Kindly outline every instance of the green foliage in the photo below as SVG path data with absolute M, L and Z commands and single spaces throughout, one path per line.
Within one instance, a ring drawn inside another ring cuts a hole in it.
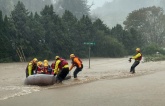
M 143 40 L 144 42 L 145 40 L 145 45 L 147 45 L 153 43 L 154 43 L 160 46 L 163 46 L 165 41 L 165 34 L 164 36 L 165 28 L 165 17 L 164 12 L 162 8 L 153 6 L 154 7 L 141 8 L 143 9 L 136 10 L 129 14 L 125 22 L 124 21 L 125 29 L 128 30 L 132 28 L 136 29 L 140 34 L 141 32 L 141 36 Z
M 157 54 L 157 53 L 165 55 L 165 50 L 157 45 L 153 43 L 154 44 L 147 45 L 142 48 L 143 54 L 148 55 L 150 55 Z
M 93 49 L 94 53 L 93 54 L 98 57 L 121 57 L 125 55 L 126 53 L 122 44 L 118 42 L 118 40 L 113 38 L 109 36 L 105 36 L 103 33 L 103 32 L 100 31 L 100 33 L 98 30 L 98 34 L 97 39 L 98 39 L 96 43 L 95 47 L 93 47 L 94 51 Z
M 135 48 L 140 47 L 142 47 L 143 43 L 144 45 L 143 40 L 140 33 L 134 29 L 132 27 L 131 29 L 126 31 L 127 30 L 124 30 L 122 26 L 117 24 L 116 26 L 112 28 L 111 33 L 111 35 L 119 41 L 123 46 L 129 55 L 130 54 L 134 53 Z
M 93 41 L 94 35 L 92 34 L 93 30 L 93 25 L 91 20 L 88 16 L 84 16 L 83 14 L 83 16 L 78 23 L 78 30 L 79 34 L 81 37 L 81 41 L 85 42 L 86 41 Z
M 145 62 L 156 61 L 164 61 L 165 59 L 165 55 L 159 54 L 152 54 L 154 55 L 149 55 L 145 56 L 144 60 Z
M 66 38 L 65 42 L 68 44 L 65 44 L 66 49 L 64 50 L 66 50 L 65 53 L 67 54 L 72 53 L 74 53 L 79 54 L 75 52 L 80 50 L 78 50 L 79 45 L 81 45 L 81 43 L 78 43 L 78 41 L 80 38 L 81 37 L 77 35 L 80 35 L 78 31 L 78 21 L 76 17 L 69 11 L 66 10 L 62 16 L 62 23 L 64 28 L 62 29 L 64 29 L 63 32 L 65 32 L 65 40 Z M 76 48 L 71 48 L 71 47 L 75 47 Z M 70 48 L 69 50 L 66 48 Z M 67 58 L 69 57 L 67 56 L 66 56 Z M 70 43 L 67 43 L 68 42 Z
M 1 22 L 0 27 L 0 39 L 1 43 L 0 50 L 0 62 L 12 61 L 12 56 L 13 52 L 12 54 L 12 48 L 11 43 L 9 37 L 9 33 L 8 29 L 9 31 L 8 27 L 9 25 L 7 16 L 5 16 L 4 20 L 2 16 L 2 11 L 0 11 L 0 24 Z
M 104 31 L 105 34 L 109 34 L 110 33 L 110 29 L 105 25 L 101 19 L 96 19 L 93 23 L 94 31 L 99 30 Z
M 52 0 L 0 0 L 0 10 L 2 10 L 3 14 L 3 16 L 8 15 L 6 16 L 10 16 L 11 11 L 13 10 L 15 5 L 17 5 L 18 1 L 22 2 L 26 7 L 28 10 L 34 12 L 32 13 L 39 12 L 43 9 L 45 5 L 49 5 L 52 4 Z
M 89 12 L 90 10 L 87 4 L 87 1 L 85 0 L 58 0 L 55 5 L 55 10 L 61 17 L 65 11 L 65 10 L 69 11 L 75 16 L 79 19 L 84 15 L 89 15 Z
M 1 22 L 0 27 L 0 34 L 2 34 L 3 23 L 3 19 L 2 12 L 0 9 L 0 24 Z
M 88 15 L 83 15 L 78 18 L 73 12 L 66 10 L 64 12 L 61 16 L 57 15 L 54 9 L 53 5 L 46 5 L 40 12 L 40 14 L 36 12 L 31 12 L 27 10 L 24 4 L 19 1 L 15 6 L 13 11 L 11 13 L 10 17 L 5 16 L 4 19 L 0 10 L 0 22 L 3 24 L 0 24 L 0 37 L 1 41 L 0 52 L 0 62 L 13 61 L 23 61 L 22 58 L 25 58 L 25 61 L 30 60 L 35 57 L 40 60 L 47 59 L 54 59 L 54 56 L 58 55 L 65 58 L 69 58 L 69 54 L 73 53 L 81 57 L 88 57 L 88 53 L 89 45 L 84 45 L 84 42 L 95 42 L 97 45 L 91 45 L 91 56 L 100 57 L 121 57 L 134 52 L 135 48 L 139 47 L 141 48 L 144 44 L 143 34 L 140 33 L 138 29 L 132 28 L 127 29 L 129 30 L 124 30 L 121 25 L 117 25 L 111 29 L 110 29 L 104 24 L 102 20 L 98 19 L 92 21 Z M 143 49 L 145 54 L 149 53 L 151 50 L 164 54 L 164 51 L 161 49 L 157 50 L 155 46 L 147 47 L 145 45 Z M 75 1 L 76 3 L 80 3 L 80 1 Z M 67 3 L 71 2 L 71 0 L 68 0 Z M 81 11 L 84 11 L 81 7 Z M 81 2 L 86 3 L 82 0 Z M 75 12 L 77 10 L 74 8 Z
M 39 12 L 46 6 L 44 5 L 51 5 L 52 4 L 51 0 L 18 0 L 22 2 L 23 2 L 26 7 L 28 10 L 34 12 L 32 13 Z
M 13 4 L 14 0 L 0 0 L 0 9 L 3 13 L 3 16 L 8 15 L 9 17 L 10 13 L 14 7 L 14 2 Z

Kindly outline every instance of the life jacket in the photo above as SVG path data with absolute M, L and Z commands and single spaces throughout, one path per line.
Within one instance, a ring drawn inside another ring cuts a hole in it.
M 66 65 L 68 65 L 68 62 L 64 59 L 60 58 L 60 60 L 59 58 L 60 62 L 58 66 L 59 69 L 61 69 Z
M 142 58 L 142 54 L 140 52 L 141 56 L 134 60 L 140 61 Z
M 52 63 L 51 66 L 52 69 L 55 69 L 55 63 Z
M 78 58 L 78 59 L 82 65 L 82 62 L 80 58 L 78 57 L 74 57 L 72 60 L 72 64 L 73 64 L 78 67 L 78 65 L 74 60 L 74 58 Z
M 44 74 L 49 74 L 48 70 L 50 66 L 46 66 L 48 67 L 43 67 L 43 70 Z
M 37 71 L 39 71 L 43 70 L 43 67 L 41 66 L 37 66 Z

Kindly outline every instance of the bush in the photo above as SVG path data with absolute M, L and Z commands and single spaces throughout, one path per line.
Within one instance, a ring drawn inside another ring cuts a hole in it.
M 6 58 L 0 59 L 0 63 L 6 63 L 10 61 L 11 63 L 12 61 L 12 57 L 8 57 Z
M 155 44 L 150 44 L 152 45 L 148 45 L 143 48 L 142 49 L 143 54 L 148 55 L 153 55 L 157 53 L 159 53 L 165 55 L 165 50 L 159 46 Z
M 155 54 L 151 55 L 145 56 L 144 60 L 145 62 L 154 61 L 160 61 L 165 60 L 165 55 L 159 54 Z

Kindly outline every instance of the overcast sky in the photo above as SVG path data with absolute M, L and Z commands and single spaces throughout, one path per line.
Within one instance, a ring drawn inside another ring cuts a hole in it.
M 94 4 L 91 9 L 95 9 L 95 8 L 103 6 L 104 3 L 108 2 L 112 2 L 114 0 L 88 0 L 88 4 L 91 5 L 93 3 Z

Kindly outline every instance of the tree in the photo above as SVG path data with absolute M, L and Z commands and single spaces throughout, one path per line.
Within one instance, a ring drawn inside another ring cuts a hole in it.
M 94 40 L 94 36 L 96 35 L 93 34 L 94 28 L 93 30 L 93 25 L 92 20 L 88 17 L 90 16 L 84 15 L 83 16 L 78 22 L 78 28 L 79 36 L 81 37 L 81 41 L 84 42 L 90 42 Z
M 119 40 L 120 43 L 121 41 L 124 45 L 127 41 L 125 40 L 129 38 L 125 35 L 124 31 L 125 32 L 123 29 L 123 27 L 121 25 L 117 24 L 116 26 L 111 29 L 111 35 L 115 37 L 115 38 Z M 126 42 L 125 43 L 125 41 L 126 41 Z
M 165 0 L 161 0 L 160 2 L 160 6 L 165 10 Z
M 116 26 L 111 29 L 111 35 L 115 38 L 121 43 L 122 43 L 125 49 L 126 51 L 127 49 L 128 54 L 132 54 L 132 50 L 133 52 L 135 48 L 140 47 L 144 44 L 142 38 L 141 34 L 134 29 L 132 28 L 126 31 L 127 30 L 124 30 L 122 26 L 118 24 Z
M 5 42 L 3 34 L 4 34 L 3 31 L 3 22 L 4 24 L 3 20 L 2 11 L 0 9 L 0 24 L 1 22 L 0 27 L 0 38 L 1 42 L 0 51 L 0 62 L 3 57 L 4 53 L 4 51 L 3 51 L 5 46 L 4 42 Z
M 95 31 L 99 30 L 104 31 L 105 34 L 109 34 L 110 33 L 110 29 L 108 28 L 106 24 L 104 24 L 102 20 L 98 18 L 99 19 L 97 19 L 93 22 L 93 26 Z
M 85 0 L 58 0 L 56 4 L 55 5 L 55 11 L 62 16 L 62 15 L 65 11 L 66 10 L 70 11 L 71 13 L 79 19 L 84 15 L 89 15 L 89 11 L 90 11 L 88 4 L 87 6 L 87 1 Z
M 24 4 L 28 10 L 34 12 L 32 13 L 39 12 L 46 6 L 44 5 L 50 5 L 53 3 L 51 1 L 53 0 L 19 0 L 24 3 Z
M 41 17 L 39 16 L 37 12 L 33 15 L 32 11 L 31 14 L 28 16 L 27 21 L 27 25 L 26 23 L 27 28 L 27 32 L 29 32 L 29 35 L 27 39 L 26 46 L 26 50 L 30 50 L 29 51 L 25 51 L 25 55 L 29 57 L 36 56 L 36 54 L 38 58 L 44 57 L 43 53 L 42 53 L 45 49 L 45 38 L 44 40 L 45 31 L 40 21 L 41 21 Z M 34 55 L 31 55 L 32 54 Z
M 13 4 L 13 0 L 0 0 L 0 9 L 3 13 L 3 16 L 8 15 L 9 16 L 13 8 L 14 2 Z
M 0 50 L 0 62 L 5 62 L 14 60 L 12 58 L 13 54 L 12 56 L 13 53 L 13 50 L 11 45 L 10 38 L 9 23 L 7 15 L 6 14 L 4 20 L 2 16 L 2 11 L 0 11 L 0 24 L 1 22 L 0 27 L 0 39 L 1 43 Z
M 93 55 L 99 57 L 121 57 L 125 55 L 126 54 L 126 50 L 125 50 L 123 45 L 116 39 L 110 36 L 106 35 L 105 35 L 103 31 L 97 31 L 97 39 L 96 44 L 97 45 L 93 46 L 92 50 L 93 48 Z
M 2 11 L 0 9 L 0 24 L 1 22 L 0 27 L 0 34 L 2 35 L 3 22 L 3 20 Z
M 3 16 L 8 15 L 6 16 L 10 16 L 11 11 L 14 9 L 14 4 L 15 6 L 18 2 L 19 1 L 23 3 L 29 11 L 32 11 L 33 13 L 38 12 L 42 11 L 40 10 L 43 9 L 45 5 L 49 5 L 52 4 L 52 0 L 0 0 L 0 10 L 2 10 L 3 14 Z
M 70 33 L 67 35 L 74 35 L 78 33 L 76 30 L 77 25 L 78 21 L 77 19 L 70 11 L 66 10 L 62 16 L 62 21 L 65 28 L 67 32 L 68 33 Z
M 90 16 L 83 15 L 83 17 L 78 21 L 78 25 L 76 29 L 78 32 L 76 36 L 75 34 L 75 38 L 77 42 L 77 46 L 76 46 L 78 50 L 75 51 L 85 51 L 86 49 L 86 47 L 84 46 L 82 46 L 84 42 L 93 42 L 95 41 L 95 37 L 94 33 L 93 24 L 90 18 L 88 17 Z M 81 56 L 84 54 L 86 53 L 79 53 L 81 54 L 77 53 L 78 54 Z
M 79 43 L 78 44 L 77 39 L 81 39 L 79 38 L 78 37 L 79 33 L 77 29 L 78 29 L 78 21 L 77 19 L 70 11 L 66 10 L 62 16 L 62 21 L 64 29 L 65 37 L 65 41 L 68 42 L 69 42 L 66 46 L 66 47 L 71 49 L 68 50 L 69 49 L 65 49 L 68 51 L 64 51 L 67 52 L 68 54 L 71 53 L 76 53 Z M 74 47 L 76 48 L 71 48 Z
M 92 50 L 93 48 L 93 55 L 97 56 L 108 57 L 113 57 L 122 56 L 126 54 L 126 51 L 124 50 L 124 46 L 121 41 L 120 43 L 119 40 L 113 36 L 111 34 L 111 30 L 104 24 L 102 23 L 104 22 L 99 19 L 96 19 L 93 23 L 93 28 L 94 30 L 93 31 L 95 40 L 94 38 L 94 42 L 96 42 L 96 44 L 97 45 L 93 46 Z
M 12 43 L 13 43 L 19 57 L 20 57 L 20 61 L 26 61 L 24 60 L 26 59 L 22 60 L 22 57 L 23 59 L 22 55 L 19 55 L 20 54 L 19 51 L 22 51 L 23 53 L 23 49 L 27 48 L 26 47 L 27 41 L 28 43 L 28 38 L 30 37 L 29 26 L 27 26 L 27 22 L 29 13 L 28 10 L 27 11 L 23 3 L 19 1 L 12 12 L 11 13 L 11 23 L 14 25 L 15 33 L 11 35 L 12 41 L 11 39 Z M 26 51 L 28 51 L 27 49 Z M 21 54 L 23 54 L 22 52 Z
M 132 28 L 136 29 L 139 33 L 140 31 L 144 41 L 146 41 L 146 44 L 149 44 L 154 43 L 160 45 L 158 46 L 163 46 L 163 42 L 165 41 L 165 35 L 163 34 L 165 31 L 165 15 L 163 14 L 164 12 L 162 8 L 153 6 L 154 7 L 141 8 L 143 9 L 136 10 L 129 14 L 125 22 L 124 21 L 125 28 L 126 30 L 130 30 Z
M 41 20 L 43 27 L 45 31 L 45 36 L 44 38 L 48 48 L 49 48 L 49 50 L 47 54 L 49 54 L 48 56 L 50 57 L 51 55 L 54 56 L 54 54 L 60 54 L 65 56 L 67 52 L 65 51 L 69 48 L 66 48 L 67 43 L 66 39 L 69 37 L 65 36 L 65 30 L 66 32 L 64 25 L 63 27 L 62 19 L 56 14 L 55 13 L 53 10 L 54 10 L 52 5 L 50 6 L 46 5 L 44 9 L 41 12 Z M 61 49 L 62 48 L 64 49 Z
M 129 42 L 125 43 L 125 47 L 126 47 L 129 54 L 133 54 L 136 47 L 137 48 L 138 47 L 143 48 L 144 44 L 145 46 L 145 41 L 144 41 L 142 36 L 140 32 L 139 32 L 133 28 L 131 28 L 128 33 L 125 34 L 128 36 L 126 39 L 128 38 L 127 42 L 128 41 Z

